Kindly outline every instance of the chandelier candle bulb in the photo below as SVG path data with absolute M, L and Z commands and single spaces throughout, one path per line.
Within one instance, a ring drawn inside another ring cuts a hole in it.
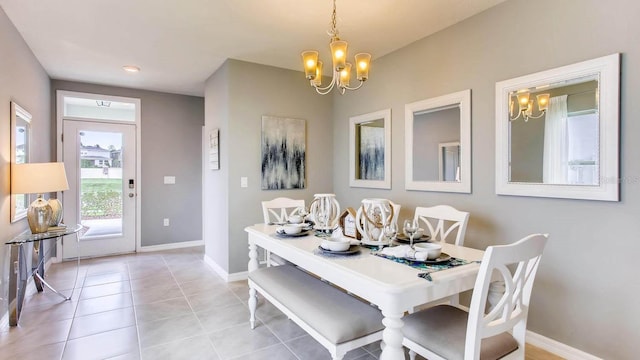
M 312 86 L 321 86 L 322 82 L 322 74 L 323 62 L 319 60 L 318 59 L 317 63 L 315 79 L 311 80 L 312 84 Z
M 335 40 L 330 43 L 331 50 L 333 57 L 333 64 L 336 71 L 340 71 L 344 69 L 346 65 L 346 59 L 347 49 L 348 45 L 346 41 L 339 40 Z
M 350 76 L 352 65 L 353 64 L 347 63 L 346 63 L 345 67 L 340 73 L 340 85 L 343 87 L 348 87 L 350 83 Z
M 546 111 L 548 108 L 550 94 L 546 93 L 548 94 L 540 94 L 536 96 L 538 104 L 539 110 L 542 111 Z
M 371 57 L 371 55 L 367 53 L 359 53 L 355 55 L 356 69 L 356 79 L 360 81 L 366 81 L 368 77 L 369 66 Z
M 312 80 L 316 77 L 317 72 L 318 56 L 318 51 L 304 51 L 301 55 L 302 57 L 305 71 L 305 75 L 307 79 Z

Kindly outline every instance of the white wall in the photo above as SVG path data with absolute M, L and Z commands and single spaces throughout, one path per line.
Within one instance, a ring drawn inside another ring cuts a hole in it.
M 605 359 L 636 359 L 640 351 L 640 309 L 637 298 L 640 294 L 637 265 L 640 248 L 640 220 L 640 164 L 637 160 L 640 123 L 636 120 L 640 110 L 637 95 L 640 91 L 640 48 L 638 44 L 640 3 L 636 0 L 595 1 L 591 0 L 510 0 L 465 21 L 374 61 L 370 79 L 363 88 L 350 96 L 337 98 L 334 104 L 334 189 L 342 206 L 356 206 L 363 197 L 387 197 L 403 205 L 400 219 L 410 216 L 416 206 L 448 204 L 471 213 L 465 244 L 483 249 L 492 244 L 512 243 L 530 233 L 544 232 L 550 235 L 533 293 L 528 329 Z M 495 82 L 610 54 L 622 52 L 621 83 L 621 202 L 606 202 L 502 196 L 497 196 L 494 189 L 495 173 Z M 461 90 L 472 88 L 472 169 L 473 181 L 471 194 L 404 191 L 404 104 Z M 392 107 L 392 190 L 371 190 L 350 188 L 345 176 L 349 163 L 343 153 L 348 147 L 348 120 L 350 116 Z

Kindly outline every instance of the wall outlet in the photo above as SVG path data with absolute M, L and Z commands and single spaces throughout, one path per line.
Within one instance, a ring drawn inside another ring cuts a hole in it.
M 168 227 L 166 226 L 170 226 L 170 222 L 169 218 L 164 218 L 163 221 L 163 226 Z
M 240 184 L 241 188 L 247 188 L 248 186 L 248 178 L 246 177 L 241 177 L 241 179 Z
M 176 179 L 175 176 L 164 176 L 164 184 L 174 184 L 176 183 Z

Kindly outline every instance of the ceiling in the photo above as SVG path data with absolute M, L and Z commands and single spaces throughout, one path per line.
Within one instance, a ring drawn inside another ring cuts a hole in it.
M 31 0 L 0 0 L 0 4 L 51 78 L 201 96 L 204 92 L 204 81 L 229 58 L 302 71 L 300 52 L 307 49 L 319 49 L 321 58 L 329 59 L 328 38 L 332 5 L 330 0 L 67 0 L 53 1 Z M 349 53 L 370 52 L 373 60 L 498 4 L 506 0 L 337 0 L 338 28 L 343 39 L 349 41 Z M 141 68 L 140 73 L 130 74 L 122 70 L 123 65 L 135 65 Z

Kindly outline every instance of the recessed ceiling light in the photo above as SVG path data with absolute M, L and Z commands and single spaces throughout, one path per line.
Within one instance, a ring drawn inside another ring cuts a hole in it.
M 131 65 L 127 65 L 122 67 L 124 71 L 131 73 L 136 73 L 140 71 L 140 68 L 136 66 Z

